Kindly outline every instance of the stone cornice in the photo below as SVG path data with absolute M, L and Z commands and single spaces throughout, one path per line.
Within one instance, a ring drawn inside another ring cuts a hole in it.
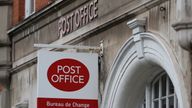
M 0 47 L 4 47 L 9 46 L 12 44 L 5 42 L 1 42 L 0 40 Z
M 25 69 L 25 68 L 37 63 L 37 57 L 34 58 L 16 67 L 11 69 L 10 72 L 12 74 L 16 73 L 21 70 L 24 69 Z
M 146 24 L 146 19 L 144 18 L 140 19 L 142 18 L 138 19 L 133 19 L 133 20 L 128 22 L 127 24 L 129 28 L 133 30 L 133 35 L 144 32 L 145 30 L 145 28 L 144 28 Z
M 3 6 L 12 5 L 12 1 L 4 0 L 2 1 L 0 1 L 0 6 Z
M 106 23 L 111 24 L 116 21 L 122 20 L 124 18 L 131 15 L 133 16 L 137 13 L 139 13 L 147 10 L 149 9 L 145 7 L 150 7 L 150 8 L 155 6 L 163 2 L 168 1 L 166 0 L 148 0 L 144 1 L 140 0 L 133 0 L 132 3 L 137 5 L 134 7 L 136 8 L 130 7 L 128 4 L 128 8 L 126 5 L 118 9 L 114 12 L 112 14 L 108 14 L 105 16 L 107 19 L 107 17 L 110 18 L 110 22 L 108 18 L 107 21 L 106 20 L 102 19 L 100 20 L 103 22 L 98 22 L 103 24 L 101 25 L 105 25 Z M 22 22 L 17 25 L 9 30 L 8 31 L 9 36 L 11 37 L 15 35 L 17 33 L 25 29 L 30 25 L 33 25 L 35 21 L 36 22 L 37 22 L 42 18 L 46 18 L 44 17 L 50 14 L 50 13 L 55 12 L 66 5 L 66 6 L 71 3 L 77 0 L 57 0 L 51 4 L 47 7 L 39 12 L 38 12 L 26 19 Z M 89 0 L 84 0 L 84 2 L 87 2 L 91 0 Z M 143 2 L 138 2 L 138 1 L 142 1 Z M 51 22 L 50 20 L 49 24 Z M 54 19 L 55 20 L 58 18 Z
M 178 22 L 180 23 L 176 23 L 171 26 L 177 31 L 183 29 L 192 29 L 192 22 Z
M 144 19 L 135 19 L 133 20 L 128 22 L 127 25 L 128 25 L 130 29 L 134 29 L 134 28 L 142 26 L 142 27 L 145 26 L 146 22 L 146 20 Z
M 16 104 L 16 108 L 28 108 L 29 103 L 28 100 L 25 100 L 21 102 Z
M 9 30 L 8 30 L 7 34 L 8 32 L 9 36 L 13 36 L 13 34 L 17 33 L 22 30 L 23 30 L 30 25 L 33 25 L 33 23 L 38 21 L 48 15 L 52 13 L 53 12 L 58 11 L 56 10 L 60 9 L 60 7 L 70 4 L 70 3 L 76 1 L 74 0 L 57 0 L 55 1 L 49 5 L 45 8 L 38 12 L 36 12 L 21 22 L 20 23 Z
M 178 36 L 178 40 L 179 44 L 182 48 L 191 52 L 192 50 L 192 35 L 191 37 L 192 30 L 191 32 L 192 26 L 192 22 L 188 21 L 190 22 L 179 22 L 172 25 L 173 28 L 178 32 L 179 32 L 177 36 Z
M 11 64 L 12 66 L 11 62 L 0 62 L 0 69 L 3 68 L 11 68 Z

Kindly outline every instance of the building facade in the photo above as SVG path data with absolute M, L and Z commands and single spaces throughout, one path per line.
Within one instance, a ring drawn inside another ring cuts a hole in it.
M 0 1 L 0 11 L 3 15 L 0 18 L 1 25 L 0 34 L 0 86 L 0 108 L 36 108 L 37 80 L 37 51 L 41 49 L 34 47 L 34 44 L 74 45 L 83 46 L 103 46 L 103 53 L 100 57 L 99 82 L 99 108 L 192 108 L 192 82 L 191 78 L 192 68 L 191 62 L 192 14 L 192 0 L 101 0 L 16 0 L 10 1 L 8 0 Z M 55 50 L 51 48 L 47 50 Z

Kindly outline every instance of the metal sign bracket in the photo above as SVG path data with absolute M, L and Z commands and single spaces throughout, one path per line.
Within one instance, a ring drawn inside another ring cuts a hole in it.
M 99 47 L 91 46 L 87 46 L 73 45 L 65 45 L 51 44 L 34 44 L 34 47 L 41 48 L 49 48 L 49 50 L 55 50 L 62 49 L 63 51 L 66 50 L 70 49 L 81 50 L 90 52 L 94 52 L 98 53 L 101 58 L 103 55 L 103 51 L 104 47 L 103 44 L 103 40 L 102 42 L 101 40 L 100 45 Z

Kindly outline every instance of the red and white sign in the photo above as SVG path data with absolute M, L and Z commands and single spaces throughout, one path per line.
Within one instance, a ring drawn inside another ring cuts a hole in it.
M 89 73 L 90 73 L 85 65 L 79 61 L 74 59 L 69 59 L 69 58 L 67 59 L 62 59 L 58 60 L 52 64 L 51 65 L 48 69 L 47 76 L 48 79 L 51 84 L 51 85 L 60 90 L 65 91 L 75 91 L 79 90 L 85 86 L 86 86 L 89 80 Z
M 71 53 L 55 52 L 42 50 L 38 52 L 37 81 L 37 108 L 98 108 L 98 55 L 96 54 L 90 53 L 92 54 L 84 53 Z

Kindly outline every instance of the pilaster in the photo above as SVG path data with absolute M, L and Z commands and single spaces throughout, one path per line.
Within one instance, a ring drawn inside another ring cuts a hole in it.
M 180 45 L 183 49 L 185 49 L 189 51 L 192 51 L 192 1 L 190 0 L 176 0 L 176 23 L 172 25 L 175 30 L 177 31 L 178 41 Z

